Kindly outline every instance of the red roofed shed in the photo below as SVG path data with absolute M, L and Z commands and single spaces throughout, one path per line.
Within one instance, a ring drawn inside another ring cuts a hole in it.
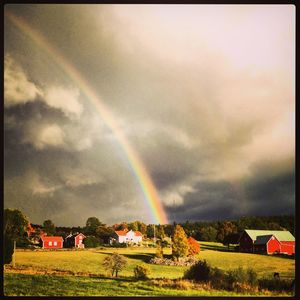
M 54 249 L 63 248 L 63 238 L 60 236 L 43 236 L 41 237 L 42 243 L 42 248 L 47 249 Z

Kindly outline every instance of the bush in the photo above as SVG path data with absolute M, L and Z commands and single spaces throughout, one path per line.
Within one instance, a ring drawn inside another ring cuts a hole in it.
M 93 236 L 87 236 L 84 240 L 85 249 L 86 248 L 95 248 L 101 245 L 101 241 L 97 238 Z
M 212 287 L 216 288 L 217 289 L 226 289 L 227 286 L 226 281 L 226 273 L 220 269 L 216 268 L 212 268 L 210 271 L 209 275 L 209 279 L 211 283 Z
M 118 248 L 126 248 L 128 245 L 125 243 L 120 243 L 116 241 L 113 241 L 111 245 L 111 247 Z
M 293 287 L 293 280 L 289 279 L 271 278 L 263 278 L 258 280 L 258 284 L 260 289 L 267 289 L 271 291 L 276 291 L 280 292 L 284 291 L 289 292 L 287 291 L 292 291 Z
M 145 264 L 141 264 L 143 265 L 137 265 L 134 269 L 134 277 L 137 279 L 143 279 L 141 280 L 147 279 L 150 274 L 150 270 L 148 266 Z
M 206 260 L 202 261 L 200 260 L 195 264 L 190 267 L 191 268 L 187 270 L 184 275 L 184 279 L 189 279 L 201 282 L 205 282 L 209 281 L 209 278 L 211 267 L 207 264 Z

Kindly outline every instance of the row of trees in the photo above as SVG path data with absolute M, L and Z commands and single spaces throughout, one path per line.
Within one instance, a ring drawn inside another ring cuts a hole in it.
M 239 237 L 243 230 L 248 228 L 251 229 L 288 230 L 294 234 L 294 216 L 279 216 L 261 217 L 254 216 L 250 217 L 243 217 L 237 220 L 225 221 L 197 222 L 191 222 L 187 221 L 180 224 L 187 236 L 192 237 L 197 240 L 208 241 L 217 241 L 228 245 L 237 243 Z M 152 239 L 154 238 L 160 242 L 162 247 L 166 246 L 165 237 L 173 237 L 176 224 L 159 225 L 147 224 L 140 221 L 136 221 L 129 223 L 124 222 L 110 226 L 103 223 L 96 217 L 89 217 L 84 227 L 58 227 L 50 220 L 45 220 L 42 226 L 33 224 L 35 231 L 43 230 L 48 235 L 57 235 L 65 237 L 72 232 L 83 232 L 87 237 L 84 244 L 88 247 L 96 247 L 104 243 L 108 243 L 108 239 L 115 230 L 127 230 L 140 231 L 144 237 Z M 17 247 L 22 247 L 29 243 L 25 233 L 28 229 L 29 224 L 29 220 L 18 210 L 5 209 L 4 214 L 4 236 L 5 240 L 17 240 Z

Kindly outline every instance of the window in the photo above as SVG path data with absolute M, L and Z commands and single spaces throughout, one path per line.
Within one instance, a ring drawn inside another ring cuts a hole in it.
M 57 242 L 55 240 L 54 242 L 54 246 L 57 246 Z
M 52 241 L 49 241 L 48 245 L 49 243 L 49 246 L 52 246 Z

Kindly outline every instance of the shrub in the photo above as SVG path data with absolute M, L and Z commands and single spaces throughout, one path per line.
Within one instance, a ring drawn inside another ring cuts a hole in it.
M 284 291 L 289 292 L 287 291 L 292 291 L 293 285 L 293 280 L 289 279 L 271 278 L 263 278 L 258 280 L 258 285 L 260 289 L 267 289 L 271 291 L 276 291 L 280 292 Z
M 84 240 L 84 244 L 86 248 L 95 248 L 99 246 L 100 246 L 101 243 L 100 243 L 99 239 L 93 236 L 87 236 Z
M 125 243 L 120 243 L 117 241 L 113 241 L 111 245 L 111 247 L 118 248 L 126 248 L 128 245 Z
M 184 279 L 189 279 L 202 282 L 206 282 L 210 279 L 209 278 L 211 267 L 207 264 L 206 260 L 202 261 L 200 260 L 195 264 L 190 267 L 185 273 L 184 275 Z
M 220 269 L 218 268 L 211 268 L 210 271 L 209 275 L 209 279 L 211 283 L 212 286 L 217 289 L 225 289 L 227 288 L 226 279 L 226 273 Z
M 134 269 L 134 277 L 137 279 L 143 279 L 141 280 L 147 279 L 150 274 L 150 270 L 148 266 L 145 264 L 141 264 L 143 265 L 137 265 Z

